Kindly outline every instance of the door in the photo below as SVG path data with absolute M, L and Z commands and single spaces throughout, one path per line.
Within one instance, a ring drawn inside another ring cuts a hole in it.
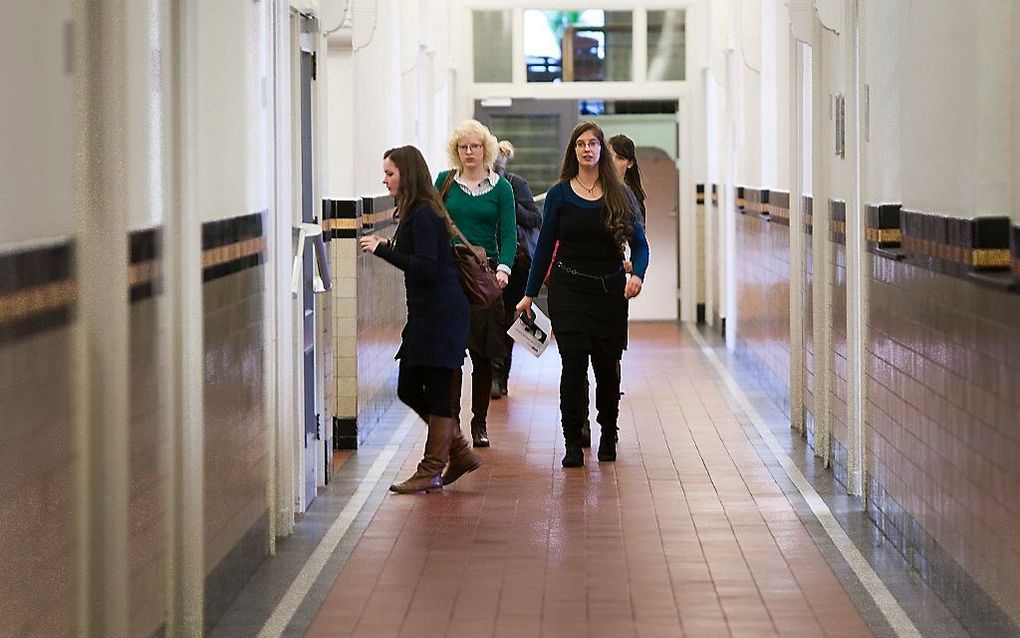
M 315 498 L 320 481 L 319 472 L 319 443 L 321 439 L 321 418 L 317 411 L 316 390 L 316 338 L 315 303 L 313 286 L 314 276 L 314 252 L 306 246 L 303 253 L 302 268 L 302 316 L 303 372 L 304 470 L 304 503 L 306 508 Z M 303 17 L 300 58 L 300 132 L 301 222 L 315 223 L 313 164 L 313 128 L 312 111 L 313 105 L 314 53 L 310 51 L 311 39 L 307 37 L 311 20 Z
M 646 207 L 647 211 L 646 230 L 650 248 L 650 263 L 641 294 L 630 302 L 630 320 L 678 320 L 678 280 L 679 266 L 678 233 L 679 214 L 678 187 L 679 176 L 675 160 L 659 147 L 637 146 L 636 153 L 642 176 L 642 185 L 646 192 Z

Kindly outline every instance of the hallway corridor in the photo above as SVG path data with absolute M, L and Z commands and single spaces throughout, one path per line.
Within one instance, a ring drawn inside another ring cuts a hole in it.
M 884 549 L 848 499 L 823 501 L 786 456 L 804 457 L 803 444 L 791 436 L 780 411 L 744 380 L 736 398 L 726 386 L 741 375 L 738 363 L 718 360 L 724 350 L 672 324 L 632 324 L 631 348 L 624 358 L 620 453 L 617 463 L 598 463 L 591 448 L 582 469 L 560 468 L 563 446 L 557 411 L 558 356 L 553 349 L 537 360 L 522 353 L 516 357 L 508 399 L 492 402 L 489 427 L 494 445 L 484 453 L 487 465 L 439 494 L 404 496 L 385 493 L 388 483 L 413 471 L 424 440 L 424 428 L 398 410 L 384 434 L 401 445 L 382 473 L 385 449 L 365 471 L 379 447 L 362 450 L 339 468 L 339 480 L 312 507 L 295 538 L 285 541 L 220 624 L 214 635 L 309 636 L 771 636 L 966 635 L 936 600 L 913 579 L 891 549 Z M 830 507 L 882 575 L 883 585 L 839 527 L 831 538 L 819 520 L 835 522 Z M 356 512 L 330 492 L 351 492 L 355 474 L 369 477 L 350 498 L 365 504 Z M 314 554 L 295 577 L 301 558 L 318 544 L 319 567 Z M 799 480 L 820 514 L 817 519 L 796 485 Z M 825 494 L 829 473 L 818 472 L 819 492 Z M 338 518 L 326 510 L 344 507 Z

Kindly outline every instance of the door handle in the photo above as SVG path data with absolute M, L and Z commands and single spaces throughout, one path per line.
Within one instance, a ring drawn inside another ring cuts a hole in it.
M 297 250 L 292 267 L 292 296 L 297 297 L 301 290 L 301 273 L 306 243 L 311 242 L 315 253 L 315 269 L 318 273 L 313 273 L 313 293 L 318 294 L 332 290 L 332 280 L 321 225 L 312 223 L 303 223 L 293 228 L 299 232 Z

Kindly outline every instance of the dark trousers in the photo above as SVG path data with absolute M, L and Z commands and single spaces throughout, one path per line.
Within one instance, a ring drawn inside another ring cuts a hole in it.
M 471 423 L 473 432 L 485 432 L 487 427 L 487 413 L 490 401 L 490 392 L 493 375 L 493 359 L 474 350 L 468 349 L 473 368 L 471 379 L 472 392 L 471 401 L 472 416 Z M 462 369 L 457 369 L 451 377 L 452 385 L 452 409 L 454 418 L 459 419 L 461 404 L 461 391 Z
M 504 331 L 509 328 L 515 319 L 516 305 L 523 298 L 531 263 L 531 258 L 526 253 L 518 252 L 508 285 L 504 288 L 502 296 L 504 307 Z M 493 359 L 493 366 L 494 374 L 501 382 L 505 389 L 511 366 L 514 341 L 510 336 L 504 334 L 505 356 L 499 359 Z
M 619 365 L 621 353 L 602 350 L 596 347 L 591 351 L 578 350 L 561 353 L 562 365 L 560 385 L 560 411 L 565 442 L 568 447 L 581 447 L 581 427 L 588 422 L 589 414 L 588 368 L 590 360 L 594 372 L 596 387 L 595 395 L 596 419 L 602 429 L 602 436 L 611 436 L 615 441 L 619 411 L 620 370 Z
M 413 410 L 427 423 L 430 415 L 449 418 L 453 416 L 451 409 L 451 394 L 450 390 L 455 371 L 454 369 L 429 366 L 411 366 L 401 358 L 398 371 L 397 392 L 398 398 Z

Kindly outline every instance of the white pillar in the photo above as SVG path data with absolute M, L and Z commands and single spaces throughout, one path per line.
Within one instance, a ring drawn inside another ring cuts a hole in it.
M 78 0 L 73 4 L 76 30 L 76 91 L 77 131 L 74 205 L 77 241 L 76 245 L 78 318 L 75 333 L 75 455 L 77 459 L 76 499 L 78 623 L 77 635 L 85 637 L 126 637 L 128 633 L 129 390 L 128 223 L 126 195 L 126 129 L 122 124 L 127 112 L 125 3 L 121 0 Z

